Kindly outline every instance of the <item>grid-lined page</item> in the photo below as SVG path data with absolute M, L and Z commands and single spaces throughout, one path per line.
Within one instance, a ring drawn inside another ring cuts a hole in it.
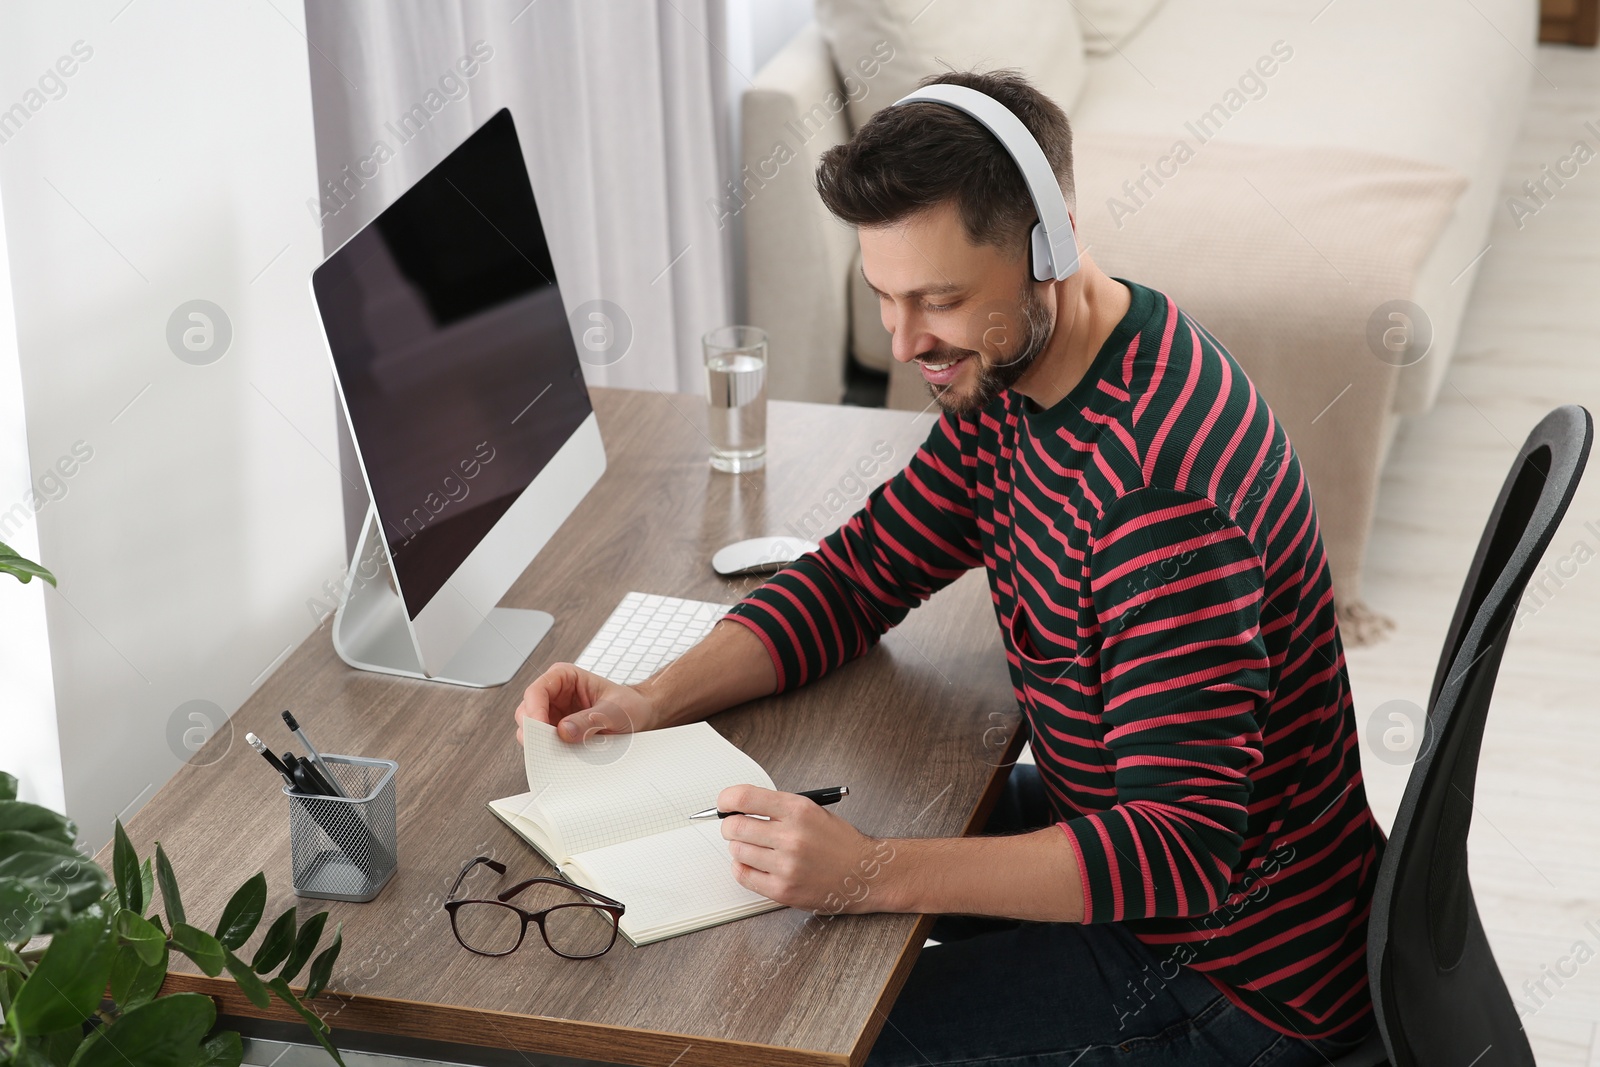
M 718 793 L 729 785 L 745 783 L 774 788 L 771 779 L 759 765 L 704 722 L 634 734 L 612 735 L 601 745 L 562 742 L 550 725 L 527 720 L 524 724 L 524 756 L 529 789 L 571 856 L 623 841 L 682 828 L 691 813 L 714 806 Z
M 546 825 L 539 813 L 532 793 L 524 793 L 509 797 L 489 801 L 488 806 L 493 813 L 527 841 L 551 864 L 558 867 L 570 857 L 570 852 L 562 847 L 558 833 Z
M 621 901 L 627 907 L 620 924 L 624 934 L 637 946 L 780 907 L 776 903 L 741 886 L 733 877 L 731 856 L 716 820 L 694 822 L 673 831 L 611 845 L 575 856 L 566 871 L 576 881 Z

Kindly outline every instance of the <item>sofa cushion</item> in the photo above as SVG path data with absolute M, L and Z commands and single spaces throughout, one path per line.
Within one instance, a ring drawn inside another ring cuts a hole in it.
M 1339 146 L 1403 155 L 1470 173 L 1488 135 L 1466 117 L 1491 111 L 1510 74 L 1525 82 L 1532 72 L 1517 46 L 1531 52 L 1537 21 L 1536 0 L 1417 0 L 1399 5 L 1387 0 L 1336 0 L 1310 25 L 1305 7 L 1272 3 L 1166 0 L 1139 33 L 1116 53 L 1089 60 L 1087 81 L 1071 116 L 1075 130 L 1191 136 L 1184 123 L 1195 121 L 1235 89 L 1246 99 L 1229 98 L 1230 114 L 1205 128 L 1207 136 L 1233 141 Z
M 1453 168 L 1348 148 L 1218 142 L 1205 146 L 1184 162 L 1170 156 L 1166 136 L 1079 131 L 1077 176 L 1082 204 L 1101 204 L 1126 175 L 1153 161 L 1155 178 L 1137 210 L 1114 221 L 1102 211 L 1084 211 L 1078 231 L 1085 249 L 1103 271 L 1164 291 L 1231 352 L 1286 428 L 1311 484 L 1340 609 L 1356 602 L 1398 366 L 1421 354 L 1399 345 L 1422 343 L 1393 301 L 1413 291 L 1419 265 L 1437 241 L 1467 183 Z
M 1144 27 L 1115 53 L 1090 59 L 1088 77 L 1071 118 L 1076 132 L 1143 133 L 1186 142 L 1203 155 L 1206 141 L 1343 147 L 1401 156 L 1451 168 L 1470 182 L 1455 213 L 1417 274 L 1415 292 L 1404 294 L 1425 308 L 1435 327 L 1435 353 L 1401 370 L 1395 409 L 1406 414 L 1428 409 L 1441 384 L 1488 237 L 1489 220 L 1501 206 L 1500 185 L 1537 61 L 1537 0 L 1409 0 L 1343 0 L 1313 9 L 1255 0 L 1166 0 Z M 1113 222 L 1105 191 L 1096 199 L 1078 185 L 1081 212 Z M 1141 167 L 1136 167 L 1116 182 L 1141 180 Z M 1536 162 L 1515 179 L 1537 176 Z
M 715 210 L 742 218 L 746 258 L 748 321 L 765 329 L 769 337 L 768 389 L 773 398 L 835 404 L 843 397 L 849 309 L 843 275 L 854 272 L 858 245 L 854 230 L 831 216 L 817 194 L 812 180 L 819 155 L 851 134 L 842 99 L 828 100 L 829 94 L 837 94 L 838 76 L 818 26 L 810 22 L 761 69 L 742 97 L 742 167 L 737 191 L 720 198 Z
M 1084 41 L 1086 54 L 1096 56 L 1113 52 L 1147 21 L 1163 0 L 1074 0 L 1073 5 Z
M 857 128 L 877 110 L 911 91 L 922 77 L 952 69 L 1019 68 L 1037 87 L 1068 112 L 1077 101 L 1085 76 L 1084 44 L 1077 19 L 1056 0 L 817 0 L 816 15 L 846 89 L 852 128 Z

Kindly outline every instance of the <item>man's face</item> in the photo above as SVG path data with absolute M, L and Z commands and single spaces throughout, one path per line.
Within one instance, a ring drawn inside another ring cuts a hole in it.
M 1048 342 L 1054 323 L 1054 310 L 1041 299 L 1024 254 L 1009 254 L 991 245 L 972 245 L 953 204 L 943 204 L 891 225 L 859 228 L 863 275 L 878 298 L 883 325 L 891 334 L 894 359 L 917 364 L 935 400 L 949 413 L 970 417 L 987 406 L 999 393 L 1020 381 Z

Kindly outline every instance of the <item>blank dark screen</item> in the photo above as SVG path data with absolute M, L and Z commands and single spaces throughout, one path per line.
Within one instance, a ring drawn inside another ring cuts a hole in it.
M 408 616 L 414 619 L 592 411 L 537 207 L 510 113 L 503 109 L 313 273 L 313 287 Z

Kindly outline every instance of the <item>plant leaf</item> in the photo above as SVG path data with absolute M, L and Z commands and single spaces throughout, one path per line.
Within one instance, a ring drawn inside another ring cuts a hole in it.
M 332 1044 L 328 1037 L 329 1029 L 328 1024 L 308 1008 L 294 993 L 284 978 L 276 977 L 266 984 L 282 1000 L 297 1012 L 307 1024 L 313 1036 L 322 1046 L 340 1067 L 346 1067 L 338 1051 Z
M 139 858 L 119 818 L 115 821 L 113 856 L 113 869 L 119 902 L 122 907 L 142 916 L 144 903 L 139 871 Z
M 238 1067 L 242 1062 L 242 1044 L 240 1034 L 234 1031 L 224 1031 L 215 1035 L 202 1044 L 201 1049 L 202 1055 L 194 1067 Z
M 0 857 L 0 877 L 41 878 L 63 873 L 77 884 L 83 879 L 78 868 L 93 865 L 91 861 L 75 851 L 70 857 L 57 851 L 22 850 Z
M 171 944 L 198 965 L 205 974 L 212 977 L 219 975 L 224 967 L 224 949 L 220 942 L 212 935 L 185 923 L 179 922 L 172 925 Z
M 118 947 L 115 953 L 109 980 L 109 995 L 120 1010 L 125 1010 L 127 995 L 134 979 L 144 966 L 138 954 L 131 945 L 123 944 Z
M 55 852 L 17 852 L 0 859 L 0 878 L 15 878 L 35 884 L 35 888 L 44 890 L 44 900 L 63 899 L 73 913 L 80 912 L 106 895 L 111 882 L 105 873 L 93 860 L 76 853 L 67 857 Z
M 47 1035 L 38 1040 L 47 1063 L 54 1064 L 69 1062 L 84 1039 L 83 1027 L 79 1025 Z
M 324 928 L 328 913 L 324 911 L 315 914 L 302 925 L 296 939 L 294 947 L 278 975 L 287 981 L 292 980 L 311 957 L 316 947 Z
M 59 895 L 45 892 L 47 887 L 35 881 L 21 878 L 0 878 L 0 940 L 17 943 L 41 933 L 54 933 L 64 928 L 71 919 L 73 912 L 67 901 Z
M 264 974 L 270 971 L 285 959 L 295 944 L 296 926 L 296 908 L 291 908 L 276 919 L 264 937 L 253 958 L 252 963 L 256 973 Z
M 155 965 L 163 957 L 167 936 L 133 910 L 119 909 L 114 918 L 114 931 L 122 943 L 132 948 L 142 963 L 148 966 Z
M 98 905 L 94 905 L 71 921 L 53 940 L 16 996 L 9 1013 L 9 1021 L 20 1036 L 43 1035 L 79 1024 L 93 1012 L 106 986 L 113 959 L 115 941 L 110 935 L 110 918 Z
M 263 915 L 267 892 L 266 880 L 263 872 L 259 872 L 235 892 L 224 909 L 215 932 L 217 938 L 228 950 L 236 949 L 243 945 L 254 932 Z
M 153 906 L 155 895 L 155 880 L 153 870 L 153 862 L 151 857 L 146 857 L 143 861 L 140 868 L 140 881 L 144 907 L 140 908 L 141 914 L 147 915 Z M 159 920 L 156 925 L 160 925 Z
M 25 1041 L 16 1046 L 14 1059 L 10 1061 L 10 1067 L 54 1067 L 54 1062 L 50 1056 L 47 1049 L 43 1048 L 39 1040 Z
M 78 857 L 82 855 L 74 846 L 63 843 L 57 839 L 29 831 L 17 830 L 0 831 L 0 859 L 17 852 L 48 852 L 68 858 Z
M 22 830 L 37 833 L 71 846 L 76 842 L 76 824 L 60 814 L 35 804 L 14 800 L 0 800 L 0 830 Z
M 163 941 L 156 964 L 145 965 L 132 947 L 126 945 L 119 947 L 113 964 L 110 981 L 111 997 L 121 1011 L 125 1012 L 155 999 L 166 976 L 169 956 L 168 945 Z
M 155 868 L 156 878 L 161 890 L 164 909 L 174 929 L 186 919 L 174 871 L 161 845 L 157 842 L 155 852 Z M 220 958 L 218 966 L 220 972 Z
M 201 1054 L 201 1040 L 215 1023 L 216 1009 L 210 998 L 196 993 L 174 993 L 157 999 L 125 1013 L 109 1026 L 99 1030 L 86 1039 L 70 1062 L 70 1067 L 127 1067 L 130 1063 L 143 1067 L 189 1067 Z
M 53 574 L 41 565 L 15 554 L 0 554 L 0 573 L 10 573 L 26 585 L 35 575 L 49 582 L 54 587 L 57 583 Z
M 250 965 L 230 951 L 225 952 L 225 963 L 229 972 L 235 979 L 244 995 L 258 1008 L 267 1009 L 270 1005 L 270 998 L 265 985 Z
M 15 1047 L 15 1059 L 10 1062 L 10 1067 L 55 1067 L 55 1062 L 51 1057 L 48 1050 L 39 1039 L 25 1041 Z
M 25 975 L 29 972 L 29 968 L 11 947 L 3 941 L 0 941 L 0 970 L 10 969 Z
M 16 777 L 6 772 L 0 771 L 0 800 L 15 800 L 18 792 L 18 781 Z
M 331 945 L 316 957 L 311 966 L 304 995 L 308 1000 L 313 999 L 322 992 L 331 976 L 332 969 L 342 947 L 342 922 L 336 929 Z

